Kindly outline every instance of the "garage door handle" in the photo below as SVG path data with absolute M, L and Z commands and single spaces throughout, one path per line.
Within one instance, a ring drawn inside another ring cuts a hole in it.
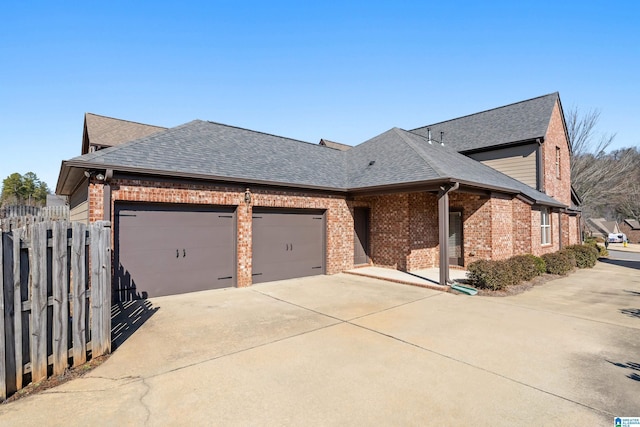
M 289 244 L 286 244 L 286 251 L 289 251 Z
M 187 250 L 183 249 L 183 257 L 186 257 L 186 251 Z
M 176 249 L 176 258 L 180 257 L 179 256 L 179 249 Z

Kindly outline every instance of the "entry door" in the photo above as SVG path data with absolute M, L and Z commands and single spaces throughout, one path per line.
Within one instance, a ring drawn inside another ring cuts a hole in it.
M 369 264 L 369 208 L 354 208 L 354 265 Z
M 449 212 L 449 264 L 463 266 L 463 237 L 462 216 L 462 212 Z

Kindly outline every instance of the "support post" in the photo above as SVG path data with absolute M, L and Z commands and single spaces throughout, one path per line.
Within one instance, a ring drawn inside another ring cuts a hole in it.
M 449 192 L 454 191 L 459 188 L 459 183 L 456 182 L 441 186 L 438 195 L 439 230 L 439 245 L 440 249 L 439 272 L 439 285 L 446 286 L 450 283 L 449 272 L 449 258 L 448 254 L 449 232 Z

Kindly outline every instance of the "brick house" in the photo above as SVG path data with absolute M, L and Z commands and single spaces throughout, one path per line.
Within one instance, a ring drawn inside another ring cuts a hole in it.
M 634 219 L 626 219 L 620 223 L 619 227 L 621 232 L 625 234 L 627 238 L 630 243 L 640 243 L 640 222 Z
M 413 130 L 394 128 L 352 148 L 325 140 L 315 144 L 221 124 L 198 120 L 167 129 L 86 114 L 82 155 L 62 162 L 56 193 L 69 196 L 72 218 L 87 222 L 105 219 L 113 222 L 114 262 L 114 299 L 123 300 L 231 286 L 243 287 L 256 283 L 317 274 L 334 274 L 362 265 L 375 265 L 408 271 L 439 266 L 442 286 L 447 284 L 450 265 L 463 267 L 478 259 L 502 259 L 525 252 L 540 255 L 579 241 L 579 212 L 572 197 L 569 169 L 569 145 L 559 95 L 555 93 Z

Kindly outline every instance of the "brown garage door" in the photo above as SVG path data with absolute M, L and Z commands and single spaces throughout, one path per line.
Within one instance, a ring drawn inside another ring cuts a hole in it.
M 187 205 L 143 204 L 115 204 L 115 252 L 116 270 L 114 276 L 114 299 L 122 301 L 234 286 L 236 277 L 235 222 L 235 210 L 231 208 Z
M 252 263 L 253 267 L 252 271 L 253 283 L 257 283 L 322 274 L 325 272 L 324 254 L 325 228 L 324 212 L 304 210 L 296 211 L 284 211 L 254 210 L 253 219 L 252 240 L 253 244 Z

